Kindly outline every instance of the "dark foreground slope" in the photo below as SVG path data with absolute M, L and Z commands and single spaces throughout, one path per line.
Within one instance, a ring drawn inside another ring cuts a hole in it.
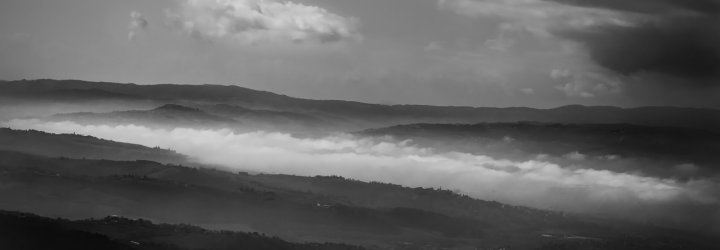
M 157 105 L 169 103 L 191 103 L 201 105 L 225 104 L 254 109 L 289 112 L 332 120 L 342 120 L 349 129 L 359 129 L 408 123 L 446 123 L 509 122 L 526 121 L 576 123 L 624 123 L 655 126 L 671 126 L 695 128 L 720 131 L 720 111 L 711 109 L 656 107 L 632 108 L 569 106 L 552 109 L 449 107 L 418 105 L 382 105 L 348 101 L 303 99 L 235 86 L 205 85 L 179 85 L 173 84 L 143 85 L 97 82 L 45 80 L 32 81 L 20 81 L 0 82 L 0 99 L 50 103 L 83 102 L 89 103 L 101 101 L 151 102 Z
M 358 250 L 366 248 L 344 244 L 330 243 L 295 243 L 257 233 L 248 233 L 225 231 L 212 231 L 189 225 L 155 224 L 147 220 L 139 219 L 130 219 L 117 216 L 110 216 L 100 219 L 89 219 L 73 221 L 64 219 L 53 219 L 26 213 L 0 211 L 0 245 L 1 249 L 24 250 L 49 249 L 63 250 L 68 249 L 93 249 L 116 250 L 137 249 L 170 250 L 202 249 L 213 250 L 238 249 L 269 250 Z M 684 242 L 673 239 L 655 237 L 642 239 L 634 237 L 626 237 L 606 239 L 587 238 L 546 234 L 540 246 L 534 249 L 543 250 L 548 249 L 559 250 L 564 249 L 583 250 L 607 249 L 620 250 L 683 249 L 699 249 Z M 428 246 L 419 246 L 404 244 L 394 249 L 434 249 Z M 480 248 L 464 248 L 467 249 L 517 249 L 507 246 Z
M 474 248 L 511 246 L 515 249 L 533 249 L 552 243 L 603 246 L 595 249 L 624 249 L 603 247 L 617 241 L 632 242 L 638 247 L 625 249 L 673 249 L 679 245 L 683 249 L 710 249 L 711 241 L 690 233 L 616 221 L 509 206 L 494 202 L 479 201 L 447 191 L 433 189 L 411 188 L 379 183 L 367 183 L 335 177 L 298 177 L 294 176 L 234 174 L 216 170 L 198 169 L 145 161 L 124 162 L 120 161 L 47 158 L 12 152 L 0 152 L 0 209 L 31 212 L 53 217 L 80 218 L 120 215 L 135 218 L 144 218 L 163 223 L 181 223 L 197 225 L 207 228 L 260 232 L 293 241 L 335 242 L 384 248 L 395 248 L 401 246 L 438 248 L 463 247 Z M 117 230 L 118 234 L 134 237 L 132 231 Z M 158 236 L 163 239 L 182 240 L 186 237 Z
M 538 244 L 539 236 L 537 230 L 543 229 L 564 232 L 588 233 L 595 236 L 598 232 L 591 223 L 563 217 L 559 214 L 519 208 L 504 209 L 497 205 L 478 202 L 474 207 L 460 208 L 466 214 L 488 211 L 499 217 L 482 220 L 485 214 L 470 217 L 434 212 L 431 206 L 426 211 L 420 203 L 412 207 L 395 207 L 390 204 L 373 207 L 356 205 L 352 195 L 324 195 L 319 192 L 288 189 L 273 182 L 286 182 L 289 177 L 257 176 L 165 165 L 152 162 L 118 162 L 102 160 L 79 160 L 46 158 L 0 151 L 0 209 L 16 210 L 69 218 L 102 217 L 111 214 L 152 219 L 159 222 L 195 224 L 210 228 L 261 232 L 297 241 L 326 241 L 391 247 L 403 242 L 440 247 L 493 245 L 507 243 L 525 247 Z M 517 223 L 521 226 L 508 226 Z M 446 199 L 454 196 L 446 195 Z
M 74 221 L 62 219 L 52 219 L 31 214 L 15 212 L 0 211 L 0 248 L 11 250 L 26 250 L 49 249 L 61 250 L 70 249 L 76 250 L 91 249 L 114 250 L 136 249 L 169 250 L 200 249 L 214 250 L 229 249 L 280 250 L 343 250 L 359 250 L 364 248 L 349 245 L 326 243 L 294 243 L 256 233 L 247 233 L 224 231 L 211 231 L 188 225 L 154 224 L 149 221 L 140 219 L 129 219 L 115 216 L 111 216 L 100 219 L 93 219 Z

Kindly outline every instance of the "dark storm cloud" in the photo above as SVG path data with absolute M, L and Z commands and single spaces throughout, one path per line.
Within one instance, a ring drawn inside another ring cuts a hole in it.
M 715 14 L 720 13 L 720 1 L 716 0 L 546 0 L 565 4 L 586 7 L 594 7 L 617 10 L 644 13 L 662 13 L 673 12 L 679 10 L 685 10 L 708 14 Z
M 645 18 L 641 21 L 637 21 L 635 25 L 625 26 L 606 24 L 583 29 L 566 29 L 553 32 L 558 36 L 579 42 L 585 45 L 594 61 L 605 68 L 627 75 L 643 72 L 648 73 L 657 73 L 695 80 L 700 85 L 705 85 L 720 74 L 720 31 L 720 1 L 714 0 L 683 1 L 677 0 L 647 0 L 631 1 L 609 0 L 551 0 L 557 2 L 573 5 L 639 13 Z
M 704 18 L 689 20 L 668 20 L 657 23 L 651 23 L 636 27 L 608 26 L 601 26 L 585 30 L 568 30 L 556 32 L 559 36 L 583 43 L 588 49 L 593 60 L 604 67 L 626 75 L 642 72 L 651 72 L 667 74 L 686 78 L 697 79 L 711 78 L 717 76 L 720 69 L 720 54 L 718 34 L 718 20 Z

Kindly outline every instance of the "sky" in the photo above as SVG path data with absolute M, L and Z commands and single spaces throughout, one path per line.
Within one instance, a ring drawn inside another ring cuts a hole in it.
M 720 0 L 313 0 L 121 0 L 2 0 L 0 4 L 0 79 L 9 80 L 46 78 L 139 83 L 230 84 L 305 98 L 354 100 L 373 103 L 481 106 L 525 106 L 545 108 L 571 104 L 625 106 L 663 105 L 720 108 Z

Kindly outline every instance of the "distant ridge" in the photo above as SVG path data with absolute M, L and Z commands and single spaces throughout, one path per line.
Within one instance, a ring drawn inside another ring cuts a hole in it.
M 169 111 L 188 112 L 203 112 L 197 108 L 193 108 L 175 104 L 166 104 L 161 106 L 154 109 L 156 111 Z
M 26 99 L 40 101 L 86 102 L 105 98 L 115 100 L 143 100 L 155 102 L 159 104 L 176 103 L 194 103 L 200 105 L 222 104 L 240 106 L 246 108 L 307 114 L 331 118 L 348 120 L 359 129 L 411 123 L 461 123 L 530 121 L 568 123 L 623 123 L 652 126 L 667 126 L 693 128 L 720 131 L 720 110 L 703 108 L 659 107 L 624 108 L 605 106 L 590 106 L 572 105 L 549 109 L 540 109 L 521 107 L 502 108 L 413 105 L 387 105 L 335 100 L 316 100 L 297 98 L 235 86 L 219 85 L 181 85 L 173 84 L 143 85 L 71 80 L 45 80 L 35 80 L 0 82 L 0 98 Z

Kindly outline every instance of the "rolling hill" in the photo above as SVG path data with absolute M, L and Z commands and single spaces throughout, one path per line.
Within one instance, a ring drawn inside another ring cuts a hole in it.
M 4 211 L 0 211 L 0 246 L 7 249 L 22 250 L 49 249 L 104 249 L 108 250 L 135 249 L 170 250 L 203 249 L 213 250 L 230 249 L 302 250 L 306 249 L 359 250 L 364 248 L 350 245 L 325 243 L 291 243 L 275 237 L 271 237 L 255 233 L 247 233 L 224 231 L 212 231 L 188 225 L 154 224 L 149 221 L 140 219 L 129 219 L 116 216 L 110 216 L 100 219 L 93 219 L 74 221 L 41 217 L 33 214 Z
M 200 105 L 222 104 L 239 106 L 244 108 L 296 113 L 321 118 L 346 120 L 353 125 L 349 129 L 365 129 L 375 127 L 412 123 L 463 123 L 531 121 L 565 123 L 623 123 L 652 126 L 672 126 L 720 131 L 720 110 L 711 109 L 664 107 L 647 107 L 635 108 L 568 106 L 551 109 L 458 107 L 415 105 L 381 105 L 349 101 L 329 100 L 314 100 L 298 98 L 235 86 L 211 85 L 183 85 L 171 84 L 143 85 L 100 82 L 89 82 L 74 80 L 30 80 L 0 82 L 0 98 L 41 102 L 91 102 L 101 100 L 151 101 L 158 104 L 175 103 L 190 103 Z
M 565 244 L 567 236 L 644 242 L 647 237 L 667 238 L 685 245 L 708 244 L 708 240 L 686 232 L 587 216 L 539 210 L 474 199 L 445 190 L 429 188 L 415 188 L 383 183 L 369 183 L 331 176 L 302 177 L 289 175 L 234 173 L 206 168 L 199 168 L 141 160 L 74 159 L 58 151 L 54 154 L 37 152 L 39 145 L 66 145 L 62 148 L 91 152 L 100 145 L 113 150 L 98 152 L 100 158 L 110 157 L 102 152 L 115 152 L 127 147 L 134 150 L 126 158 L 147 156 L 161 150 L 78 135 L 54 135 L 41 132 L 4 129 L 2 134 L 11 134 L 16 141 L 23 141 L 24 147 L 0 149 L 0 209 L 37 213 L 46 216 L 79 219 L 115 215 L 151 219 L 156 222 L 193 224 L 212 229 L 258 232 L 279 236 L 290 241 L 339 242 L 367 246 L 397 247 L 409 242 L 412 246 L 457 247 L 496 247 L 510 245 L 520 249 L 531 249 L 555 242 Z M 543 234 L 552 235 L 548 240 Z
M 219 129 L 225 128 L 243 132 L 260 130 L 269 131 L 302 132 L 311 132 L 318 130 L 338 127 L 342 121 L 338 119 L 322 119 L 310 115 L 298 113 L 278 111 L 249 109 L 238 106 L 223 104 L 187 106 L 175 104 L 167 104 L 148 110 L 137 110 L 117 111 L 102 113 L 83 112 L 55 114 L 49 117 L 37 117 L 40 119 L 54 121 L 72 121 L 82 124 L 107 125 L 130 124 L 161 128 L 175 128 L 179 127 L 192 128 Z
M 74 134 L 54 134 L 33 130 L 15 130 L 7 128 L 0 128 L 0 150 L 9 150 L 28 153 L 41 156 L 117 160 L 151 160 L 165 163 L 182 164 L 186 164 L 188 161 L 185 156 L 166 149 L 154 148 L 150 148 L 135 144 L 115 142 L 94 137 Z
M 175 104 L 166 104 L 150 110 L 140 110 L 118 111 L 103 113 L 80 112 L 78 113 L 56 114 L 48 118 L 48 120 L 63 121 L 69 120 L 78 122 L 82 124 L 104 124 L 108 125 L 123 124 L 127 124 L 144 125 L 154 127 L 192 127 L 215 128 L 230 128 L 242 125 L 239 121 L 230 118 L 209 114 L 196 108 L 187 107 Z
M 51 229 L 45 236 L 78 237 L 111 249 L 139 248 L 127 242 L 138 239 L 155 249 L 222 249 L 240 246 L 254 234 L 210 231 L 258 232 L 282 238 L 258 237 L 255 243 L 285 249 L 323 248 L 332 249 L 354 247 L 335 243 L 356 245 L 373 249 L 595 249 L 710 249 L 718 243 L 706 237 L 703 224 L 695 231 L 684 231 L 654 226 L 660 224 L 621 221 L 604 217 L 549 211 L 480 200 L 448 190 L 359 181 L 336 176 L 301 176 L 232 172 L 199 165 L 172 151 L 72 134 L 57 135 L 31 130 L 3 129 L 0 137 L 0 210 L 14 210 L 70 219 L 102 218 L 112 215 L 144 219 L 129 220 L 114 216 L 106 219 L 73 221 L 41 219 Z M 352 130 L 356 136 L 398 140 L 439 151 L 455 151 L 515 160 L 537 160 L 555 162 L 577 171 L 589 168 L 675 179 L 690 182 L 696 178 L 717 178 L 720 150 L 720 110 L 662 107 L 633 108 L 568 106 L 551 109 L 454 107 L 415 105 L 382 105 L 348 101 L 304 99 L 234 86 L 161 84 L 143 85 L 65 80 L 0 81 L 0 121 L 32 118 L 48 121 L 72 121 L 83 124 L 102 125 L 132 124 L 169 129 L 183 127 L 255 131 L 259 130 L 326 134 Z M 25 222 L 34 225 L 41 222 L 24 219 L 37 217 L 3 212 L 0 216 L 22 227 Z M 153 223 L 191 224 L 199 227 L 159 225 Z
M 526 122 L 510 123 L 446 124 L 413 124 L 366 130 L 356 133 L 365 136 L 392 136 L 398 140 L 410 140 L 423 147 L 492 155 L 503 158 L 533 159 L 540 155 L 562 158 L 570 162 L 582 161 L 595 167 L 624 172 L 640 171 L 660 177 L 707 177 L 719 174 L 720 170 L 716 167 L 720 162 L 720 134 L 706 130 L 671 127 L 645 126 L 628 124 L 573 124 Z M 625 169 L 617 160 L 632 159 L 642 162 L 632 165 L 632 169 Z M 692 164 L 695 169 L 673 168 L 683 164 Z M 592 160 L 599 162 L 593 165 Z
M 658 245 L 646 238 L 664 238 L 673 243 L 656 249 L 669 249 L 679 244 L 699 250 L 713 241 L 689 233 L 624 222 L 544 211 L 475 200 L 446 191 L 430 189 L 414 189 L 385 184 L 360 183 L 350 180 L 322 177 L 305 177 L 235 174 L 204 169 L 196 169 L 144 161 L 122 162 L 103 160 L 81 160 L 40 157 L 11 152 L 0 152 L 0 181 L 4 184 L 0 189 L 0 209 L 25 211 L 47 216 L 79 219 L 112 215 L 151 219 L 159 223 L 190 224 L 215 229 L 264 233 L 292 241 L 331 242 L 390 248 L 408 243 L 415 246 L 446 247 L 495 247 L 508 245 L 520 249 L 533 249 L 547 243 L 545 233 L 561 243 L 569 236 L 607 240 L 624 239 Z M 368 197 L 359 194 L 371 190 L 387 194 L 368 203 Z M 286 188 L 307 181 L 312 184 L 312 191 Z
M 384 248 L 399 248 L 484 247 L 490 249 L 503 246 L 512 246 L 517 249 L 533 249 L 550 244 L 576 244 L 598 246 L 600 250 L 619 242 L 629 242 L 658 249 L 669 249 L 677 245 L 700 249 L 713 241 L 686 232 L 587 216 L 539 210 L 474 199 L 445 190 L 426 188 L 410 188 L 392 184 L 363 182 L 337 177 L 304 177 L 288 175 L 233 173 L 205 168 L 196 168 L 143 160 L 119 161 L 96 159 L 73 159 L 65 157 L 47 157 L 24 153 L 22 148 L 0 152 L 0 209 L 30 212 L 46 216 L 79 219 L 91 217 L 100 218 L 111 215 L 150 219 L 159 223 L 180 223 L 197 225 L 205 228 L 264 233 L 295 242 L 332 242 Z M 72 135 L 42 135 L 46 137 L 64 140 Z M 108 143 L 103 140 L 87 137 L 86 143 Z M 589 240 L 569 240 L 569 237 L 584 237 Z M 663 238 L 665 243 L 648 240 Z M 595 239 L 603 239 L 603 243 L 593 243 Z M 138 147 L 140 151 L 153 149 Z

